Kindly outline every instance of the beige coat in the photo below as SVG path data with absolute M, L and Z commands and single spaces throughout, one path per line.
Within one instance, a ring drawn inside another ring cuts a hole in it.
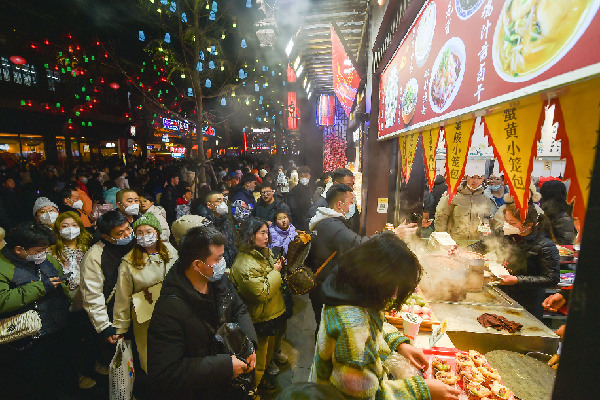
M 87 313 L 97 333 L 101 332 L 112 325 L 108 315 L 105 297 L 103 293 L 104 281 L 104 275 L 100 266 L 100 262 L 104 246 L 104 242 L 98 242 L 88 249 L 80 264 L 80 290 L 83 301 L 83 306 Z
M 456 195 L 453 198 L 451 204 L 448 204 L 448 192 L 444 193 L 439 202 L 436 210 L 435 219 L 435 229 L 439 232 L 448 232 L 454 240 L 482 240 L 482 234 L 477 230 L 481 223 L 489 223 L 491 210 L 493 201 L 483 193 L 483 189 L 479 189 L 473 192 L 466 188 L 464 184 L 459 187 Z
M 166 265 L 158 254 L 145 256 L 146 264 L 140 268 L 133 266 L 131 260 L 132 252 L 128 253 L 123 259 L 119 268 L 119 274 L 116 286 L 115 297 L 115 302 L 113 314 L 113 325 L 116 329 L 116 334 L 123 334 L 127 332 L 133 320 L 133 331 L 142 369 L 147 372 L 147 333 L 150 322 L 149 320 L 141 324 L 137 322 L 135 311 L 132 306 L 132 295 L 163 281 L 166 274 L 178 258 L 177 252 L 171 244 L 167 242 L 164 243 L 168 250 L 169 254 L 169 261 Z

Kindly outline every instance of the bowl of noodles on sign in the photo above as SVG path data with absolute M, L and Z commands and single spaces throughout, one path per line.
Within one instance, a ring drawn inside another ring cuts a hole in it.
M 486 0 L 455 0 L 455 6 L 456 12 L 458 16 L 461 20 L 465 20 L 469 18 L 477 12 L 481 6 Z
M 583 34 L 595 16 L 600 5 L 600 0 L 506 0 L 497 22 L 493 40 L 492 56 L 495 69 L 501 78 L 509 82 L 522 82 L 535 78 L 556 64 L 577 42 Z
M 409 124 L 413 117 L 415 113 L 418 91 L 418 84 L 416 78 L 411 78 L 405 87 L 402 100 L 402 117 L 405 124 Z
M 448 109 L 457 95 L 463 79 L 465 71 L 466 55 L 465 45 L 461 39 L 457 37 L 453 37 L 447 41 L 438 54 L 433 66 L 429 88 L 429 100 L 433 111 L 437 113 L 441 113 Z

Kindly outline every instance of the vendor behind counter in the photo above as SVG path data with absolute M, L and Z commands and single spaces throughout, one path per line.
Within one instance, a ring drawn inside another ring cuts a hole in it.
M 538 212 L 531 201 L 525 218 L 522 222 L 520 214 L 514 203 L 509 205 L 505 209 L 505 222 L 503 228 L 504 237 L 492 236 L 471 246 L 476 251 L 485 253 L 496 252 L 499 262 L 508 261 L 507 269 L 511 271 L 511 275 L 505 275 L 501 277 L 502 290 L 516 301 L 537 318 L 541 320 L 543 313 L 542 303 L 545 297 L 545 288 L 556 286 L 560 282 L 559 265 L 559 254 L 555 243 L 552 238 L 552 229 L 550 223 L 545 215 Z

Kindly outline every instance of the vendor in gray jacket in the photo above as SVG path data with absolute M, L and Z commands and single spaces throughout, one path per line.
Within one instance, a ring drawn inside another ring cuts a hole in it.
M 311 248 L 307 263 L 315 272 L 336 251 L 336 256 L 368 240 L 368 236 L 360 236 L 346 226 L 345 222 L 353 216 L 356 210 L 355 199 L 351 188 L 344 184 L 335 184 L 328 190 L 326 200 L 329 207 L 319 207 L 314 217 L 310 220 L 309 227 L 313 234 Z M 317 286 L 309 294 L 315 314 L 316 324 L 320 324 L 322 304 L 319 293 L 321 284 L 332 269 L 333 263 L 330 262 L 319 274 Z M 416 224 L 402 224 L 393 230 L 399 238 L 405 239 L 416 232 L 417 228 Z

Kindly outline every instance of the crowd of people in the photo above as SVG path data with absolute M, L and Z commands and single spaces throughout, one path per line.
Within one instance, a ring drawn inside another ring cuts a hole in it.
M 8 366 L 0 376 L 2 398 L 16 399 L 61 398 L 96 386 L 95 376 L 108 374 L 117 342 L 130 339 L 134 348 L 136 398 L 243 399 L 277 389 L 273 378 L 289 358 L 280 350 L 288 319 L 293 313 L 293 299 L 285 281 L 286 253 L 300 231 L 312 232 L 311 248 L 305 264 L 318 274 L 316 286 L 309 293 L 317 324 L 313 380 L 319 384 L 304 389 L 315 393 L 333 390 L 343 398 L 375 398 L 457 399 L 459 391 L 438 381 L 416 377 L 401 381 L 388 380 L 380 362 L 393 351 L 403 354 L 419 369 L 426 363 L 422 352 L 383 319 L 383 306 L 392 298 L 404 299 L 413 292 L 421 277 L 421 266 L 404 241 L 417 232 L 424 237 L 434 231 L 448 231 L 455 240 L 470 240 L 482 248 L 493 246 L 492 237 L 513 248 L 513 274 L 502 279 L 512 290 L 510 294 L 538 316 L 542 302 L 540 289 L 558 283 L 558 256 L 554 243 L 573 242 L 577 236 L 562 181 L 547 181 L 535 192 L 524 220 L 504 187 L 503 176 L 468 176 L 450 203 L 442 180 L 436 179 L 434 188 L 425 190 L 424 212 L 420 225 L 404 223 L 392 230 L 369 237 L 360 235 L 360 221 L 356 206 L 353 172 L 341 168 L 314 180 L 307 166 L 272 167 L 265 163 L 234 159 L 201 170 L 190 164 L 86 164 L 63 172 L 52 166 L 1 168 L 0 213 L 3 240 L 0 255 L 0 319 L 14 318 L 35 309 L 41 318 L 41 332 L 0 346 L 0 365 Z M 232 354 L 218 338 L 225 326 L 241 334 L 247 343 L 245 355 Z M 201 173 L 208 179 L 201 185 L 196 177 Z M 490 233 L 480 228 L 491 224 Z

